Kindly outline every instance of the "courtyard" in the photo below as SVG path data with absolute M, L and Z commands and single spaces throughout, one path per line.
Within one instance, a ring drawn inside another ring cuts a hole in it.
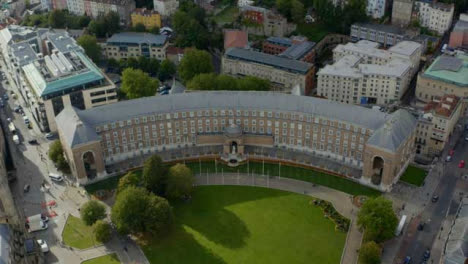
M 335 229 L 335 224 L 329 219 L 325 217 L 321 209 L 313 204 L 312 197 L 283 191 L 256 187 L 234 186 L 200 186 L 195 189 L 192 199 L 187 202 L 173 202 L 175 218 L 175 225 L 171 233 L 163 238 L 155 238 L 150 241 L 142 242 L 142 248 L 150 262 L 154 264 L 165 263 L 307 263 L 334 264 L 340 261 L 347 233 Z

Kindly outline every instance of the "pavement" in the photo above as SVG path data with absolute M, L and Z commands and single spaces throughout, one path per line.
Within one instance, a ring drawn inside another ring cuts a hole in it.
M 343 252 L 341 264 L 356 264 L 358 259 L 358 251 L 361 245 L 363 235 L 359 230 L 356 223 L 358 208 L 352 203 L 352 196 L 342 192 L 310 183 L 282 177 L 268 177 L 263 175 L 232 173 L 222 173 L 214 174 L 202 173 L 196 175 L 196 185 L 239 185 L 263 187 L 271 188 L 303 194 L 331 202 L 337 211 L 342 215 L 351 220 L 351 224 L 346 241 L 345 248 Z

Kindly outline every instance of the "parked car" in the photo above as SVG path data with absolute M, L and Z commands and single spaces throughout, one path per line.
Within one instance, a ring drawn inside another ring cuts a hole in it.
M 158 94 L 162 95 L 168 95 L 169 94 L 169 90 L 164 90 Z
M 29 124 L 30 122 L 29 118 L 28 117 L 24 115 L 23 118 L 25 124 Z
M 21 109 L 22 111 L 22 106 L 18 105 L 16 105 L 13 110 L 15 111 L 13 112 L 19 113 L 20 111 Z
M 47 133 L 45 136 L 46 138 L 50 140 L 54 138 L 55 138 L 55 134 L 53 133 Z
M 430 257 L 430 252 L 428 248 L 424 253 L 423 258 L 423 260 L 427 261 Z
M 28 140 L 28 143 L 32 145 L 37 145 L 38 143 L 39 142 L 35 139 L 30 139 L 32 140 Z
M 5 100 L 8 100 L 9 98 L 8 94 L 6 92 L 3 96 L 4 101 Z
M 45 253 L 49 252 L 49 248 L 45 240 L 40 239 L 38 240 L 37 241 L 38 245 L 41 247 L 41 251 L 44 253 Z
M 466 135 L 465 136 L 465 141 L 468 141 L 468 134 Z
M 432 200 L 433 203 L 437 202 L 439 198 L 439 196 L 437 195 L 433 195 Z
M 48 216 L 44 214 L 35 214 L 37 215 L 33 215 L 26 218 L 26 222 L 29 223 L 33 222 L 40 221 L 48 222 L 49 220 Z
M 63 176 L 59 174 L 53 173 L 49 173 L 49 178 L 53 181 L 59 182 L 63 181 Z
M 426 222 L 420 222 L 417 229 L 420 231 L 422 231 L 424 229 L 425 223 Z
M 31 185 L 28 184 L 24 185 L 23 192 L 24 190 L 24 194 L 25 193 L 29 192 L 30 188 L 30 186 Z
M 445 160 L 447 162 L 451 162 L 452 160 L 452 156 L 448 155 Z
M 410 264 L 411 262 L 411 257 L 410 256 L 406 256 L 405 260 L 404 260 L 403 264 Z
M 461 160 L 458 165 L 459 168 L 464 168 L 465 167 L 465 163 L 464 160 Z

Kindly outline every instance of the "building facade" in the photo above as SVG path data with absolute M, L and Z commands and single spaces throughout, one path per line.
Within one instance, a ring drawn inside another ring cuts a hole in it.
M 134 26 L 140 23 L 144 25 L 146 29 L 150 29 L 155 27 L 160 28 L 161 28 L 161 17 L 159 13 L 157 11 L 153 10 L 149 10 L 145 8 L 136 8 L 134 12 L 131 14 L 131 18 L 132 26 Z
M 463 112 L 464 107 L 461 98 L 453 95 L 445 95 L 440 98 L 436 98 L 425 105 L 422 112 L 419 116 L 416 133 L 416 154 L 432 157 L 436 155 L 440 155 L 444 149 L 446 143 L 448 143 L 457 123 Z
M 236 48 L 232 48 L 226 51 L 222 59 L 222 73 L 237 76 L 254 76 L 260 78 L 269 80 L 273 86 L 272 89 L 278 91 L 303 95 L 310 94 L 314 85 L 314 81 L 315 69 L 313 64 L 254 51 Z
M 399 42 L 405 40 L 407 37 L 404 31 L 400 27 L 389 25 L 380 24 L 362 23 L 356 23 L 351 26 L 350 36 L 352 41 L 356 42 L 360 40 L 367 40 L 379 43 L 384 47 L 390 47 L 395 45 Z
M 442 36 L 451 26 L 454 12 L 454 4 L 448 4 L 427 0 L 429 1 L 416 1 L 414 7 L 413 11 L 418 18 L 421 26 L 426 27 L 431 30 L 436 32 Z
M 371 18 L 377 19 L 382 18 L 385 14 L 385 12 L 387 8 L 387 2 L 384 0 L 368 0 L 367 2 L 366 11 L 367 15 L 373 17 Z
M 394 0 L 393 3 L 391 20 L 394 25 L 402 27 L 406 27 L 410 24 L 411 20 L 414 1 L 412 0 Z
M 254 4 L 254 1 L 252 0 L 238 0 L 237 4 L 238 6 L 239 7 L 250 6 Z
M 177 0 L 153 0 L 154 7 L 154 11 L 155 10 L 164 17 L 168 17 L 172 15 L 172 14 L 176 12 L 179 6 L 179 1 Z
M 19 93 L 23 97 L 42 131 L 56 131 L 55 117 L 65 107 L 69 105 L 81 109 L 87 109 L 106 104 L 117 102 L 117 95 L 114 83 L 85 55 L 84 51 L 66 31 L 56 32 L 52 30 L 15 26 L 11 25 L 0 31 L 0 41 L 2 45 L 2 53 Z
M 119 14 L 120 20 L 121 25 L 130 25 L 131 21 L 131 14 L 135 9 L 135 0 L 52 0 L 52 9 L 68 9 L 70 13 L 78 15 L 85 15 L 89 16 L 94 19 L 95 19 L 112 11 Z
M 426 103 L 438 98 L 442 97 L 447 94 L 451 94 L 461 98 L 468 98 L 468 56 L 459 54 L 461 55 L 451 56 L 443 55 L 438 57 L 424 72 L 419 74 L 418 76 L 415 93 L 417 100 Z
M 457 48 L 468 49 L 468 13 L 466 14 L 460 14 L 460 18 L 459 19 L 455 25 L 450 35 L 449 46 L 449 47 L 453 48 Z
M 168 44 L 166 35 L 157 35 L 148 33 L 128 32 L 116 33 L 106 41 L 105 53 L 107 58 L 112 58 L 117 60 L 131 58 L 131 57 L 136 58 L 140 56 L 151 58 L 155 58 L 161 61 L 166 58 L 166 51 Z
M 186 158 L 198 158 L 206 156 L 223 160 L 227 157 L 244 160 L 249 159 L 251 155 L 275 162 L 286 160 L 292 163 L 299 162 L 293 160 L 294 153 L 304 153 L 317 159 L 322 158 L 329 164 L 337 162 L 342 175 L 348 175 L 345 171 L 356 169 L 359 173 L 352 179 L 381 190 L 390 190 L 412 158 L 416 125 L 416 119 L 404 110 L 399 110 L 391 115 L 356 106 L 333 103 L 322 99 L 289 95 L 267 92 L 200 92 L 138 99 L 84 111 L 68 108 L 57 117 L 60 126 L 59 135 L 73 174 L 81 184 L 103 178 L 111 168 L 118 169 L 120 162 L 141 161 L 135 166 L 141 166 L 142 155 L 169 153 L 180 153 L 168 156 L 165 160 L 182 160 Z M 209 152 L 198 152 L 204 148 L 211 148 Z M 290 154 L 281 155 L 276 151 L 283 151 Z
M 286 18 L 279 14 L 270 10 L 264 8 L 252 6 L 245 6 L 241 8 L 241 16 L 243 24 L 243 30 L 247 31 L 249 34 L 270 36 L 283 37 L 292 33 L 296 28 L 296 24 L 288 23 Z
M 377 43 L 363 40 L 356 43 L 349 43 L 345 45 L 339 45 L 333 50 L 334 64 L 325 66 L 324 68 L 320 69 L 317 75 L 317 94 L 331 100 L 349 104 L 376 104 L 383 105 L 398 102 L 405 93 L 409 86 L 410 81 L 418 69 L 421 45 L 417 43 L 406 41 L 400 42 L 388 50 L 380 50 Z

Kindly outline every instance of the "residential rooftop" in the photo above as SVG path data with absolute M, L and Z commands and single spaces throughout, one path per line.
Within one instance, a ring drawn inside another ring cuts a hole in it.
M 424 106 L 424 112 L 427 113 L 433 113 L 437 115 L 446 117 L 450 117 L 454 111 L 457 107 L 458 103 L 460 102 L 460 98 L 454 95 L 444 95 L 441 99 L 437 98 L 428 103 Z
M 392 25 L 381 24 L 373 23 L 356 23 L 352 25 L 355 26 L 371 29 L 377 31 L 385 32 L 395 34 L 401 35 L 405 35 L 405 34 L 404 30 L 399 27 Z
M 278 56 L 255 51 L 237 48 L 230 48 L 225 52 L 225 56 L 231 59 L 246 61 L 256 63 L 262 64 L 274 67 L 283 70 L 305 74 L 314 66 L 308 63 L 287 58 L 283 58 Z
M 165 44 L 167 40 L 167 36 L 163 35 L 158 35 L 149 33 L 131 32 L 123 32 L 121 33 L 117 33 L 107 40 L 107 43 L 115 44 L 119 43 L 136 44 L 146 44 L 158 46 L 161 46 Z
M 248 46 L 248 35 L 246 31 L 236 30 L 226 30 L 224 33 L 224 49 L 233 48 L 233 47 L 240 48 L 247 48 Z
M 466 55 L 459 54 L 454 56 L 441 55 L 426 69 L 422 75 L 424 77 L 454 84 L 458 86 L 464 87 L 468 87 L 468 56 Z
M 316 43 L 314 42 L 304 41 L 304 42 L 292 45 L 283 52 L 284 53 L 279 54 L 279 56 L 296 60 L 299 60 L 312 50 Z
M 288 38 L 276 37 L 268 37 L 266 41 L 272 44 L 288 47 L 290 47 L 291 46 L 293 42 L 292 40 Z
M 157 14 L 160 14 L 155 10 L 144 8 L 136 8 L 133 12 L 133 14 L 136 14 L 144 16 L 149 16 Z
M 403 55 L 410 56 L 420 49 L 421 48 L 421 44 L 413 41 L 401 41 L 387 50 L 390 51 L 390 52 Z

